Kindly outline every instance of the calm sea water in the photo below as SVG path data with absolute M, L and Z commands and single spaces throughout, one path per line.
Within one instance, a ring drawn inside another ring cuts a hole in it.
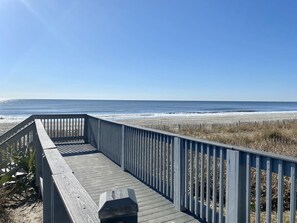
M 85 113 L 95 115 L 103 115 L 105 116 L 114 115 L 152 116 L 159 115 L 184 114 L 222 113 L 224 112 L 263 112 L 286 111 L 297 111 L 297 102 L 238 102 L 194 101 L 129 101 L 107 100 L 29 100 L 25 99 L 23 100 L 4 100 L 0 101 L 0 117 L 5 118 L 21 118 L 26 117 L 32 114 L 52 114 L 75 113 Z

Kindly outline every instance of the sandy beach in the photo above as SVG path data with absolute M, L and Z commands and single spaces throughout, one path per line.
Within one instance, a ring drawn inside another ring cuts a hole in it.
M 255 113 L 249 112 L 244 112 L 240 113 L 223 113 L 207 114 L 185 115 L 181 115 L 159 116 L 152 117 L 134 118 L 124 118 L 115 120 L 124 123 L 134 125 L 146 126 L 146 127 L 158 125 L 185 125 L 189 124 L 193 125 L 198 124 L 231 124 L 239 122 L 256 122 L 271 121 L 275 121 L 292 120 L 297 119 L 297 112 L 253 112 Z
M 96 117 L 110 120 L 133 125 L 145 126 L 147 127 L 159 125 L 167 125 L 171 126 L 178 125 L 182 125 L 217 124 L 230 124 L 240 122 L 252 122 L 275 121 L 292 120 L 297 119 L 297 112 L 243 112 L 241 113 L 221 113 L 199 114 L 193 114 L 187 115 L 183 114 L 179 115 L 167 115 L 145 116 L 106 116 L 96 116 Z M 18 124 L 23 120 L 21 119 L 0 119 L 0 135 L 1 135 Z

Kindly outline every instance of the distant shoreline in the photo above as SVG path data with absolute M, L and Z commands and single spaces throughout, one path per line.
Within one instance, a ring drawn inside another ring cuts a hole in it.
M 122 122 L 129 123 L 145 123 L 166 122 L 175 124 L 187 122 L 195 122 L 192 124 L 218 123 L 216 124 L 227 123 L 232 123 L 242 121 L 248 122 L 261 121 L 273 121 L 289 119 L 297 119 L 297 111 L 269 111 L 265 112 L 257 111 L 233 111 L 219 112 L 212 111 L 208 112 L 179 112 L 157 113 L 146 113 L 124 114 L 126 113 L 118 114 L 89 114 L 92 116 L 104 119 Z M 0 124 L 14 123 L 19 123 L 30 116 L 0 116 Z
M 93 115 L 96 117 L 115 121 L 127 124 L 144 126 L 148 127 L 152 127 L 158 125 L 178 125 L 189 124 L 193 125 L 204 124 L 230 124 L 238 122 L 252 122 L 275 121 L 290 120 L 297 119 L 297 111 L 292 111 L 288 112 L 241 112 L 233 113 L 235 112 L 217 113 L 189 114 L 157 114 L 153 115 L 143 114 L 132 114 L 102 115 Z M 0 135 L 16 125 L 25 119 L 26 117 L 11 117 L 0 119 Z

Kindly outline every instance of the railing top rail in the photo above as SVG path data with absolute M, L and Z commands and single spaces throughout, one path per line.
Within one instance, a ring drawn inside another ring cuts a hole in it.
M 35 122 L 37 134 L 39 138 L 42 148 L 45 149 L 55 148 L 56 147 L 52 140 L 50 138 L 45 130 L 43 125 L 40 119 L 35 119 Z
M 73 174 L 71 169 L 66 162 L 48 135 L 40 119 L 35 119 L 36 131 L 44 154 L 46 159 L 53 179 L 56 187 L 61 198 L 68 213 L 68 215 L 72 222 L 82 222 L 87 220 L 89 222 L 100 222 L 98 216 L 98 207 L 80 183 Z
M 63 118 L 83 118 L 87 117 L 87 114 L 46 114 L 42 115 L 33 115 L 34 119 L 48 119 Z

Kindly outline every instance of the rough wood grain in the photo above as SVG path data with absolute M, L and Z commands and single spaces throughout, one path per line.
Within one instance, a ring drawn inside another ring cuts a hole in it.
M 66 162 L 57 149 L 51 149 L 49 150 L 44 150 L 44 154 L 46 158 L 52 174 L 68 173 L 72 173 L 72 171 L 71 169 Z
M 72 173 L 67 173 L 63 174 L 53 175 L 53 179 L 58 190 L 69 215 L 72 221 L 77 223 L 84 222 L 100 222 L 97 215 L 98 208 L 94 201 L 93 201 L 89 195 L 76 178 Z

